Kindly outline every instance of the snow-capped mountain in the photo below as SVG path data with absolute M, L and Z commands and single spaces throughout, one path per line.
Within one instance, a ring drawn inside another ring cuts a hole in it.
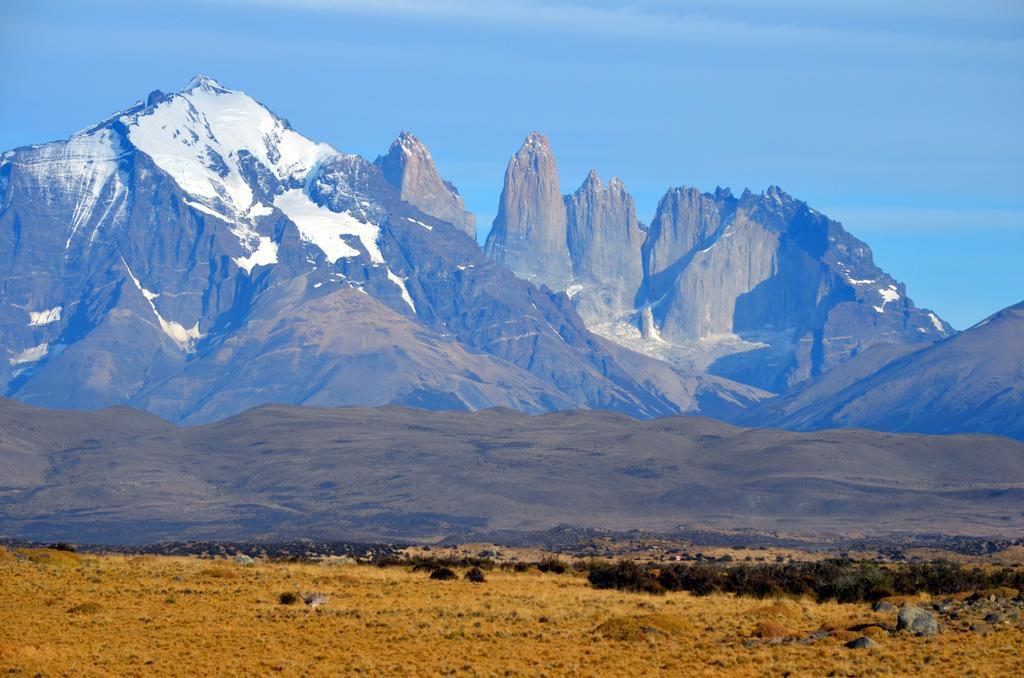
M 952 328 L 933 312 L 915 307 L 902 285 L 874 264 L 870 248 L 829 218 L 774 186 L 759 195 L 746 190 L 738 199 L 727 188 L 708 193 L 685 187 L 670 189 L 661 200 L 649 228 L 638 224 L 635 203 L 617 177 L 604 185 L 593 171 L 576 192 L 562 197 L 556 163 L 548 140 L 534 131 L 510 161 L 497 217 L 487 243 L 487 253 L 522 277 L 566 292 L 592 331 L 629 348 L 658 357 L 691 374 L 712 374 L 776 393 L 824 373 L 870 347 L 883 344 L 927 344 L 953 335 Z
M 608 407 L 644 417 L 675 412 L 685 385 L 659 363 L 644 362 L 636 379 L 614 356 L 617 351 L 589 333 L 565 297 L 533 287 L 487 259 L 470 236 L 472 221 L 453 186 L 442 181 L 425 146 L 406 133 L 376 164 L 306 138 L 253 98 L 200 75 L 178 93 L 153 92 L 147 99 L 65 140 L 7 151 L 0 159 L 0 380 L 7 396 L 40 405 L 86 407 L 126 404 L 141 407 L 174 420 L 205 421 L 265 402 L 341 405 L 397 403 L 436 408 L 478 408 L 499 405 L 530 411 L 575 407 Z

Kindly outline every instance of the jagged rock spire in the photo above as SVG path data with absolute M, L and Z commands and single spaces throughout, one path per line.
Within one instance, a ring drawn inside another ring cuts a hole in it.
M 567 241 L 574 272 L 574 283 L 579 286 L 573 296 L 577 306 L 584 318 L 621 314 L 630 310 L 642 281 L 642 263 L 640 251 L 644 235 L 639 226 L 634 200 L 618 177 L 613 177 L 606 186 L 602 183 L 596 171 L 591 170 L 581 186 L 572 194 L 565 197 L 568 224 Z
M 485 251 L 491 258 L 508 267 L 520 277 L 539 284 L 543 283 L 556 290 L 565 290 L 573 277 L 566 236 L 566 210 L 560 190 L 556 161 L 546 137 L 534 130 L 526 139 L 507 167 L 498 213 L 486 242 Z
M 385 155 L 378 157 L 375 163 L 382 171 L 386 179 L 399 190 L 401 199 L 413 205 L 425 213 L 453 224 L 472 238 L 476 239 L 476 224 L 474 215 L 465 209 L 463 200 L 454 186 L 443 180 L 427 147 L 409 131 L 402 131 Z

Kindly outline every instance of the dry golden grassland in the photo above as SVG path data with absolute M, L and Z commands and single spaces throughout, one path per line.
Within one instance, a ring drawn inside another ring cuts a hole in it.
M 866 604 L 819 604 L 804 600 L 761 600 L 720 595 L 700 598 L 684 592 L 658 596 L 592 589 L 583 575 L 487 571 L 485 583 L 431 580 L 425 572 L 360 565 L 274 564 L 237 565 L 230 561 L 177 557 L 90 556 L 54 551 L 24 551 L 22 560 L 0 549 L 0 672 L 30 675 L 332 675 L 354 673 L 377 675 L 730 675 L 949 675 L 1008 676 L 1024 674 L 1024 632 L 1018 624 L 983 634 L 953 628 L 931 638 L 875 633 L 880 647 L 868 650 L 847 650 L 845 641 L 873 631 L 849 632 L 848 627 L 873 621 L 891 624 L 892 614 L 873 613 Z M 279 603 L 280 594 L 296 590 L 326 593 L 328 602 L 316 610 Z M 760 642 L 751 647 L 750 638 L 809 634 L 823 628 L 834 633 L 810 644 Z

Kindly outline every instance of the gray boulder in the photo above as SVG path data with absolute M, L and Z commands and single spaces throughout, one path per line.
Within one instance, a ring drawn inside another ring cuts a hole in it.
M 846 647 L 852 649 L 872 649 L 878 647 L 878 643 L 874 641 L 871 638 L 863 636 L 846 643 Z
M 939 625 L 932 615 L 926 610 L 922 608 L 914 606 L 905 606 L 898 612 L 897 625 L 897 630 L 906 630 L 918 636 L 928 636 L 937 634 L 939 631 Z

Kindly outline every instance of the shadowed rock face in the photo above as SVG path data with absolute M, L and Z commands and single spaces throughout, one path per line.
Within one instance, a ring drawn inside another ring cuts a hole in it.
M 547 138 L 533 131 L 508 163 L 498 211 L 485 245 L 485 252 L 498 263 L 506 266 L 523 279 L 558 290 L 565 290 L 572 279 L 572 267 L 566 240 L 566 213 L 560 189 L 556 162 Z
M 833 427 L 868 427 L 882 430 L 945 433 L 965 431 L 998 433 L 1024 440 L 1024 306 L 1024 302 L 1003 310 L 960 334 L 912 352 L 867 352 L 840 368 L 849 375 L 839 380 L 827 375 L 753 410 L 745 420 L 753 424 L 770 424 L 798 430 L 810 430 Z
M 902 285 L 874 264 L 869 246 L 848 234 L 842 226 L 773 186 L 760 196 L 747 192 L 737 200 L 727 191 L 698 195 L 691 189 L 675 189 L 663 199 L 645 250 L 647 300 L 663 338 L 683 342 L 733 335 L 767 345 L 764 349 L 728 356 L 711 365 L 711 372 L 777 392 L 833 368 L 871 346 L 888 343 L 926 344 L 949 336 L 953 330 L 933 314 L 915 307 Z
M 702 194 L 698 189 L 684 187 L 670 189 L 660 201 L 655 216 L 650 225 L 642 253 L 647 297 L 651 299 L 661 299 L 671 288 L 675 278 L 697 250 L 701 249 L 718 234 L 726 220 L 731 217 L 735 209 L 735 201 L 727 190 L 718 190 L 715 195 Z
M 454 186 L 442 179 L 427 147 L 409 132 L 403 131 L 390 147 L 386 154 L 377 158 L 375 164 L 380 167 L 386 179 L 399 190 L 399 197 L 427 214 L 451 223 L 475 240 L 476 236 L 476 223 L 474 215 L 465 209 L 463 200 Z
M 530 416 L 503 409 L 478 412 L 428 412 L 391 407 L 378 409 L 265 406 L 213 424 L 180 429 L 146 413 L 120 408 L 91 412 L 54 412 L 0 399 L 0 534 L 48 541 L 153 542 L 161 540 L 285 538 L 389 539 L 472 538 L 475 533 L 545 530 L 560 526 L 616 530 L 743 529 L 802 535 L 846 534 L 883 536 L 897 532 L 1019 536 L 1024 520 L 1019 511 L 1024 490 L 1024 444 L 1001 437 L 892 435 L 861 430 L 808 433 L 741 429 L 696 416 L 639 421 L 607 412 L 572 412 Z
M 637 220 L 635 202 L 618 177 L 614 177 L 604 186 L 596 172 L 592 171 L 578 190 L 565 198 L 568 225 L 567 242 L 573 269 L 573 281 L 569 291 L 575 305 L 583 318 L 589 322 L 619 315 L 632 310 L 643 276 L 639 254 L 644 235 Z

